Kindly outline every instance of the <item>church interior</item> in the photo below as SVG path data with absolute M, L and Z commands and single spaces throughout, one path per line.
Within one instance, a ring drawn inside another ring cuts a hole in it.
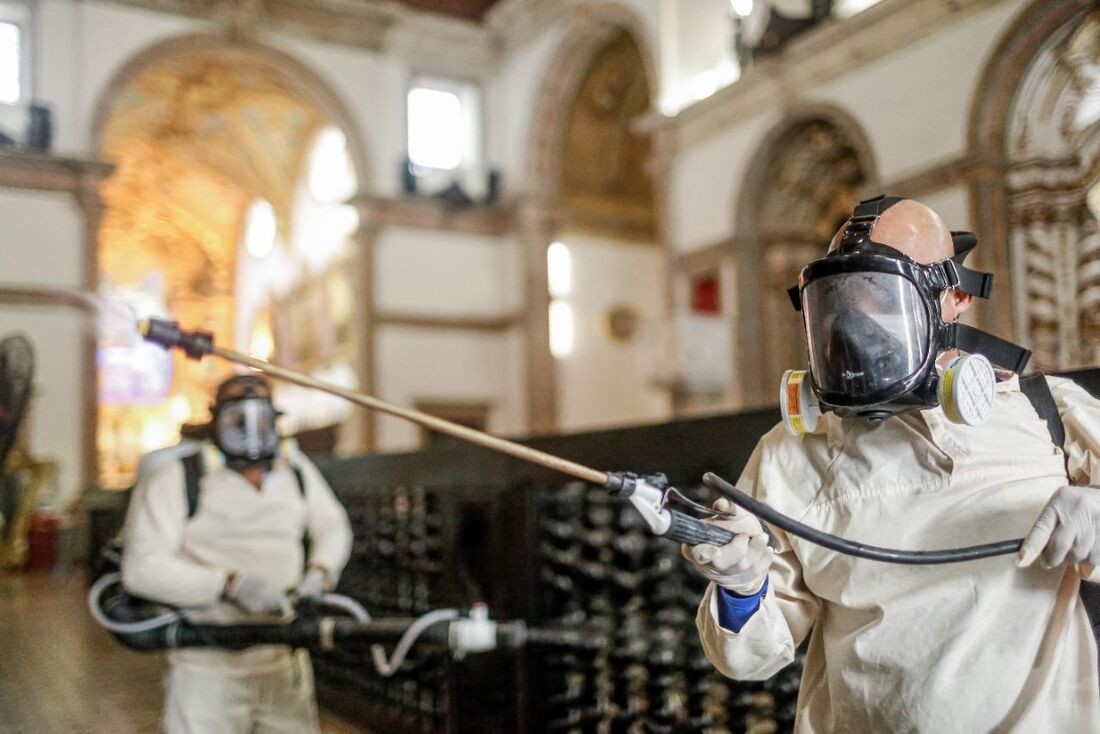
M 765 681 L 733 681 L 717 672 L 700 652 L 694 618 L 704 586 L 673 541 L 654 536 L 630 503 L 591 481 L 344 398 L 362 394 L 600 471 L 660 473 L 697 503 L 714 500 L 699 481 L 707 471 L 735 480 L 760 437 L 780 420 L 780 376 L 806 366 L 806 334 L 787 292 L 863 200 L 881 193 L 919 200 L 979 241 L 967 264 L 993 273 L 998 296 L 967 311 L 964 321 L 1031 349 L 1030 370 L 1072 375 L 1100 393 L 1100 7 L 1092 0 L 0 0 L 0 733 L 160 731 L 165 654 L 128 649 L 91 619 L 85 598 L 125 520 L 143 459 L 208 421 L 216 388 L 244 363 L 166 349 L 141 337 L 138 321 L 162 318 L 233 353 L 295 371 L 304 381 L 269 378 L 280 432 L 315 464 L 346 513 L 354 540 L 336 591 L 400 631 L 434 609 L 472 618 L 484 610 L 514 637 L 490 651 L 454 654 L 454 636 L 426 633 L 396 670 L 382 675 L 367 647 L 319 643 L 311 648 L 322 732 L 793 732 L 802 659 Z M 401 634 L 372 639 L 392 651 Z

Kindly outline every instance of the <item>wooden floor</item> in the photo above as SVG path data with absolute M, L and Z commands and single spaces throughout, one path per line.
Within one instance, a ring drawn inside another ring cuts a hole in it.
M 135 653 L 124 648 L 92 621 L 85 607 L 86 586 L 80 574 L 64 576 L 32 575 L 0 575 L 0 734 L 121 734 L 157 732 L 163 697 L 161 680 L 164 664 L 162 655 Z M 327 734 L 367 734 L 365 730 L 323 712 L 321 729 Z

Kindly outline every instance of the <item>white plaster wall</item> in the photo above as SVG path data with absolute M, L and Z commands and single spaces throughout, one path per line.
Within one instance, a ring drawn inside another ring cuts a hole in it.
M 71 194 L 0 189 L 0 222 L 4 223 L 0 236 L 0 282 L 24 285 L 82 286 L 83 236 L 82 215 Z
M 90 1 L 58 0 L 40 0 L 38 42 L 36 50 L 39 99 L 54 110 L 55 150 L 63 153 L 88 154 L 91 148 L 91 129 L 96 106 L 107 84 L 128 59 L 151 44 L 178 35 L 205 30 L 210 26 L 200 21 L 132 7 Z
M 893 54 L 820 86 L 808 95 L 811 100 L 830 102 L 848 110 L 866 132 L 884 181 L 917 171 L 933 163 L 961 153 L 966 149 L 968 122 L 976 87 L 986 62 L 1002 32 L 1025 4 L 1027 0 L 1009 0 L 942 29 L 938 32 Z
M 406 150 L 405 113 L 405 95 L 410 73 L 406 62 L 358 49 L 285 36 L 270 36 L 266 40 L 269 44 L 289 53 L 321 77 L 349 109 L 364 139 L 371 179 L 360 183 L 365 189 L 378 195 L 389 196 L 396 194 L 400 187 L 400 166 Z
M 377 307 L 385 311 L 426 316 L 500 317 L 517 313 L 522 305 L 522 272 L 518 249 L 515 242 L 494 237 L 395 226 L 380 233 L 375 245 L 375 290 Z
M 379 357 L 374 387 L 381 398 L 410 406 L 421 400 L 485 402 L 490 405 L 489 430 L 498 433 L 515 433 L 520 425 L 522 393 L 516 391 L 515 362 L 510 360 L 515 351 L 510 335 L 470 331 L 381 326 L 376 333 L 376 347 Z M 378 416 L 377 448 L 382 451 L 411 450 L 420 445 L 419 428 L 407 422 L 384 416 Z
M 959 184 L 934 192 L 930 192 L 917 197 L 919 201 L 927 205 L 939 214 L 949 229 L 954 230 L 971 230 L 973 226 L 969 204 L 969 194 L 966 185 Z M 975 251 L 975 255 L 982 250 L 980 242 L 979 247 Z
M 918 42 L 803 93 L 783 101 L 784 107 L 800 103 L 830 103 L 848 112 L 858 121 L 868 138 L 882 180 L 885 184 L 962 153 L 966 148 L 967 125 L 976 86 L 991 52 L 1026 0 L 1007 0 L 945 27 Z M 736 232 L 736 207 L 746 171 L 766 133 L 779 123 L 781 110 L 778 105 L 761 114 L 742 120 L 678 152 L 670 171 L 670 231 L 674 248 L 685 253 L 729 238 Z
M 36 353 L 37 370 L 30 440 L 32 450 L 59 461 L 58 504 L 66 504 L 78 495 L 83 483 L 95 479 L 81 477 L 80 467 L 87 442 L 95 438 L 82 435 L 82 380 L 85 368 L 82 352 L 82 341 L 91 325 L 87 317 L 69 308 L 0 306 L 0 337 L 14 331 L 22 331 L 30 338 Z M 80 287 L 82 278 L 83 232 L 81 215 L 70 194 L 29 192 L 0 189 L 0 220 L 4 225 L 0 240 L 0 284 L 21 286 Z
M 83 435 L 83 404 L 82 380 L 83 364 L 81 341 L 88 327 L 86 320 L 72 310 L 0 306 L 0 338 L 16 332 L 23 332 L 33 344 L 36 362 L 35 390 L 31 408 L 29 445 L 35 455 L 58 461 L 58 473 L 53 488 L 57 494 L 53 497 L 55 506 L 65 507 L 78 497 L 82 489 L 92 485 L 94 478 L 82 477 L 81 464 L 87 441 L 95 439 Z
M 670 114 L 685 106 L 697 95 L 707 94 L 708 81 L 717 82 L 716 71 L 721 68 L 725 74 L 730 74 L 735 64 L 733 56 L 733 25 L 729 0 L 692 0 L 686 3 L 679 0 L 658 0 L 660 23 L 659 59 L 661 71 L 660 94 L 656 96 L 663 111 Z M 729 83 L 727 78 L 721 84 Z
M 557 238 L 569 247 L 572 258 L 573 288 L 567 299 L 574 311 L 575 342 L 571 354 L 557 360 L 558 424 L 561 430 L 574 430 L 668 419 L 670 409 L 667 393 L 647 385 L 639 370 L 639 342 L 637 338 L 625 344 L 614 342 L 602 333 L 601 321 L 607 310 L 618 304 L 627 304 L 635 308 L 644 322 L 664 316 L 664 256 L 660 249 L 652 246 L 624 244 L 566 233 Z
M 501 170 L 505 190 L 509 192 L 523 191 L 527 184 L 530 173 L 528 169 L 529 151 L 534 126 L 535 108 L 551 59 L 566 35 L 566 23 L 556 23 L 529 43 L 512 52 L 503 60 L 499 73 L 486 85 L 485 96 L 487 126 L 486 153 L 488 164 Z
M 736 208 L 745 175 L 762 138 L 779 119 L 778 111 L 768 111 L 682 152 L 671 166 L 669 217 L 671 244 L 676 251 L 686 252 L 705 247 L 727 238 L 734 232 Z

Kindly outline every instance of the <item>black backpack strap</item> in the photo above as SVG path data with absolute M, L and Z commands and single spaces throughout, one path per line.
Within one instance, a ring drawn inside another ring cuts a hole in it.
M 201 478 L 204 472 L 202 451 L 185 456 L 182 460 L 185 476 L 185 485 L 187 505 L 187 515 L 188 519 L 192 518 L 197 512 L 199 499 Z
M 951 333 L 949 337 L 951 345 L 970 353 L 983 354 L 994 365 L 1018 373 L 1022 372 L 1031 356 L 1030 351 L 1013 343 L 968 325 L 956 322 L 950 325 Z
M 1064 450 L 1066 435 L 1064 425 L 1046 379 L 1042 373 L 1020 378 L 1019 382 L 1021 391 L 1026 396 L 1038 415 L 1046 422 L 1053 444 Z
M 296 480 L 300 495 L 304 498 L 306 496 L 304 475 L 300 467 L 296 465 L 290 465 L 295 475 Z
M 1064 425 L 1044 374 L 1037 374 L 1020 379 L 1020 389 L 1028 399 L 1038 415 L 1046 421 L 1052 442 L 1064 451 L 1066 434 Z M 1100 584 L 1083 579 L 1080 585 L 1079 594 L 1093 630 L 1094 636 L 1100 644 Z M 1068 476 L 1068 456 L 1067 458 L 1067 478 Z

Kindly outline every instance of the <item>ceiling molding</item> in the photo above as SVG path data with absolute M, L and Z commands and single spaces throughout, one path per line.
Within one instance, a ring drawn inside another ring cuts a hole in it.
M 458 67 L 467 75 L 481 78 L 491 73 L 499 61 L 501 45 L 495 33 L 482 24 L 412 8 L 391 0 L 364 2 L 360 0 L 101 0 L 107 2 L 209 21 L 228 36 L 263 40 L 267 34 L 276 34 L 353 47 L 401 58 L 421 69 L 453 72 Z
M 485 15 L 484 24 L 497 38 L 503 50 L 513 51 L 526 45 L 534 40 L 550 27 L 570 14 L 572 8 L 580 4 L 577 0 L 500 0 Z
M 92 189 L 115 169 L 111 164 L 100 161 L 62 157 L 39 153 L 9 150 L 0 150 L 0 188 L 8 188 L 77 193 Z
M 377 326 L 401 328 L 438 330 L 461 330 L 491 332 L 502 332 L 519 326 L 522 322 L 522 314 L 507 314 L 499 316 L 447 316 L 379 310 L 375 312 L 374 319 Z
M 515 221 L 515 207 L 506 203 L 490 205 L 474 205 L 467 209 L 451 210 L 438 200 L 427 198 L 390 198 L 362 196 L 350 202 L 357 206 L 363 218 L 378 227 L 406 227 L 491 236 L 500 236 L 513 230 Z

